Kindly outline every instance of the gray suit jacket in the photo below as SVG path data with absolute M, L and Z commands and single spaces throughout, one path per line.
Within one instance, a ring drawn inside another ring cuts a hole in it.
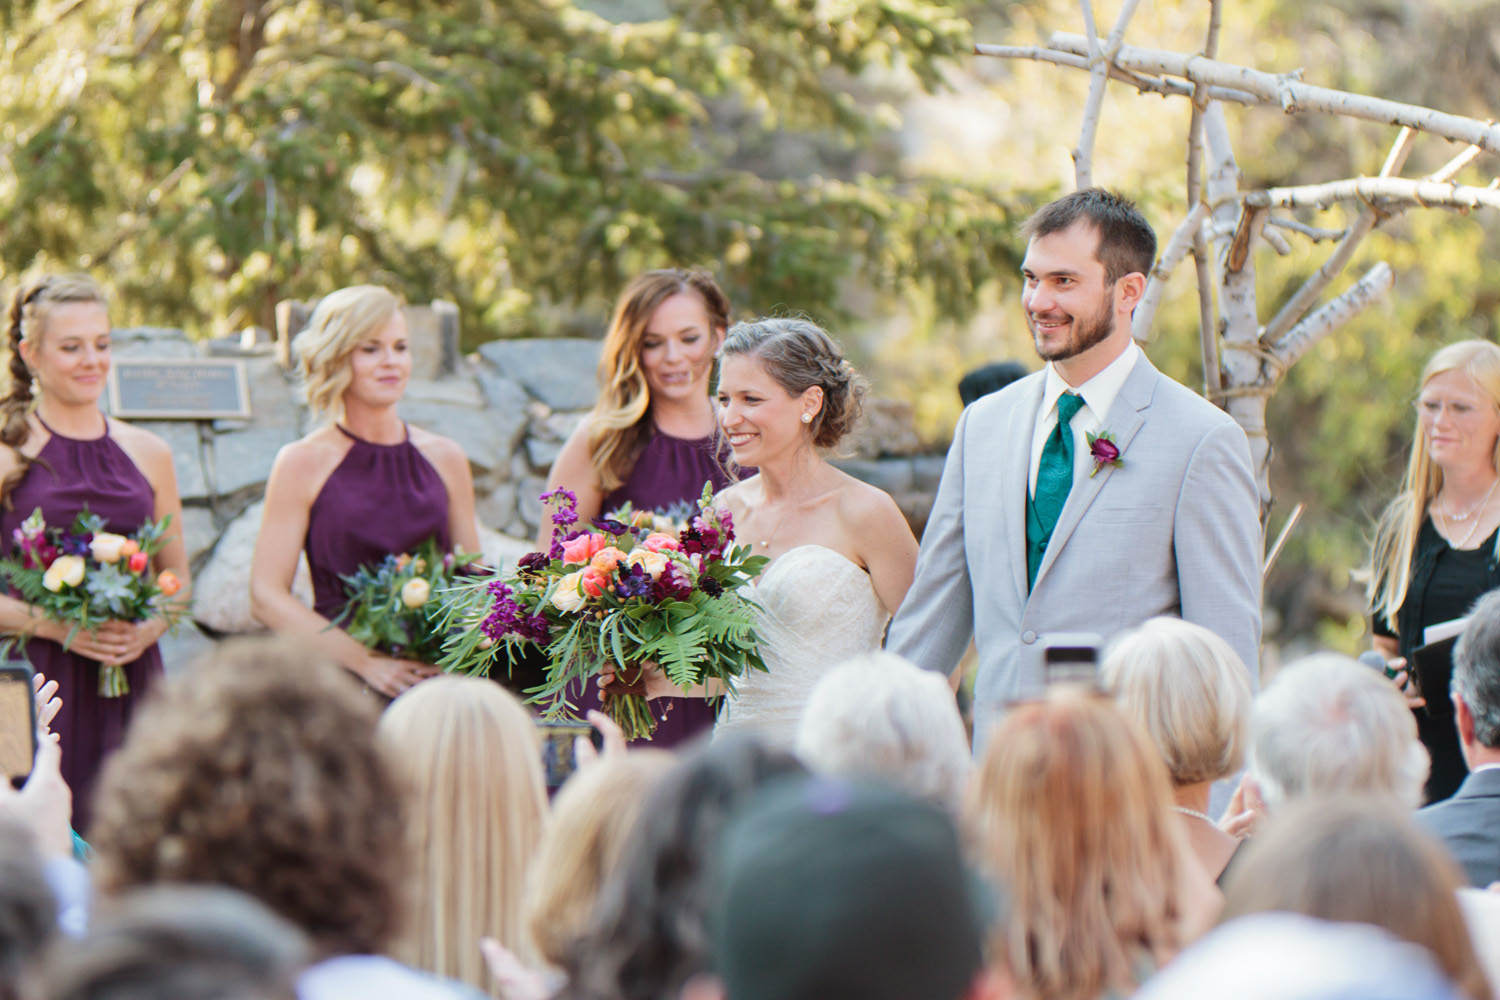
M 1490 769 L 1469 774 L 1453 798 L 1422 808 L 1416 815 L 1422 825 L 1442 840 L 1452 855 L 1462 866 L 1471 886 L 1482 889 L 1500 878 L 1500 770 Z
M 1040 371 L 972 404 L 959 420 L 921 547 L 915 579 L 889 630 L 887 648 L 930 670 L 951 672 L 973 635 L 980 657 L 974 704 L 976 750 L 1008 701 L 1041 690 L 1040 640 L 1049 633 L 1085 631 L 1108 637 L 1157 615 L 1176 615 L 1204 626 L 1224 638 L 1249 667 L 1254 687 L 1259 655 L 1262 547 L 1257 489 L 1246 436 L 1229 415 L 1157 371 L 1142 353 L 1102 424 L 1121 448 L 1121 464 L 1075 480 L 1028 596 L 1026 579 L 1025 514 L 1032 435 L 1045 383 Z

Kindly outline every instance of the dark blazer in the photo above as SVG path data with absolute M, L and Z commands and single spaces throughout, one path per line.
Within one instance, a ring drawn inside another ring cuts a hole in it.
M 1500 879 L 1500 767 L 1470 773 L 1453 797 L 1422 809 L 1416 814 L 1420 823 L 1440 839 L 1463 868 L 1471 885 L 1481 889 Z

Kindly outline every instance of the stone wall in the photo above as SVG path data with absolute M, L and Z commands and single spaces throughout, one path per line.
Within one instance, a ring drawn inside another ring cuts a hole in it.
M 456 354 L 456 328 L 438 308 L 409 308 L 415 370 L 400 411 L 408 421 L 456 439 L 470 458 L 484 550 L 491 560 L 509 562 L 526 550 L 537 529 L 545 477 L 563 442 L 593 404 L 599 342 L 585 339 L 514 340 L 489 342 L 467 357 Z M 156 327 L 115 330 L 115 355 L 126 358 L 239 357 L 247 369 L 253 416 L 248 420 L 138 422 L 167 440 L 173 451 L 184 511 L 183 527 L 195 577 L 195 620 L 211 636 L 257 630 L 248 605 L 249 564 L 260 525 L 264 486 L 277 450 L 305 433 L 312 425 L 285 364 L 287 331 L 276 341 L 227 339 L 194 345 L 181 331 Z M 923 454 L 906 407 L 878 401 L 867 406 L 867 418 L 839 465 L 893 494 L 919 534 L 941 473 L 942 455 Z M 203 641 L 189 628 L 175 640 L 189 652 Z M 298 593 L 311 596 L 304 564 L 298 575 Z

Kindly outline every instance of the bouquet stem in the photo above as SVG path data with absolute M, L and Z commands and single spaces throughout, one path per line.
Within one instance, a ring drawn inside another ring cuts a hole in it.
M 121 697 L 129 693 L 130 689 L 123 667 L 117 664 L 109 665 L 101 664 L 99 675 L 99 696 L 106 698 L 114 698 Z
M 655 716 L 645 695 L 644 670 L 638 666 L 623 666 L 618 669 L 618 683 L 606 688 L 601 699 L 603 708 L 615 723 L 620 726 L 628 740 L 648 738 L 654 734 L 657 724 Z

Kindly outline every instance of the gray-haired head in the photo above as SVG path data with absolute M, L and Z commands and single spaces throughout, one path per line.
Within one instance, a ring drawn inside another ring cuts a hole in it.
M 1345 656 L 1325 652 L 1297 660 L 1282 669 L 1255 702 L 1252 711 L 1249 768 L 1270 807 L 1305 796 L 1349 792 L 1394 797 L 1409 807 L 1419 806 L 1430 760 L 1418 737 L 1412 713 L 1395 687 L 1378 673 Z
M 922 670 L 893 653 L 875 652 L 849 661 L 831 670 L 815 685 L 804 708 L 797 737 L 796 753 L 813 772 L 842 777 L 879 779 L 951 809 L 958 806 L 973 767 L 968 739 L 951 689 L 942 674 Z
M 822 392 L 822 404 L 809 425 L 813 445 L 820 448 L 834 448 L 854 426 L 860 415 L 866 383 L 843 356 L 841 348 L 822 328 L 809 320 L 796 318 L 761 318 L 737 323 L 730 328 L 721 351 L 722 357 L 746 355 L 755 357 L 774 381 L 791 396 L 798 396 L 815 386 Z
M 1453 657 L 1454 667 L 1451 682 L 1452 691 L 1464 702 L 1473 719 L 1475 741 L 1488 748 L 1500 748 L 1500 592 L 1492 592 L 1481 598 L 1472 609 L 1470 621 L 1456 643 Z

